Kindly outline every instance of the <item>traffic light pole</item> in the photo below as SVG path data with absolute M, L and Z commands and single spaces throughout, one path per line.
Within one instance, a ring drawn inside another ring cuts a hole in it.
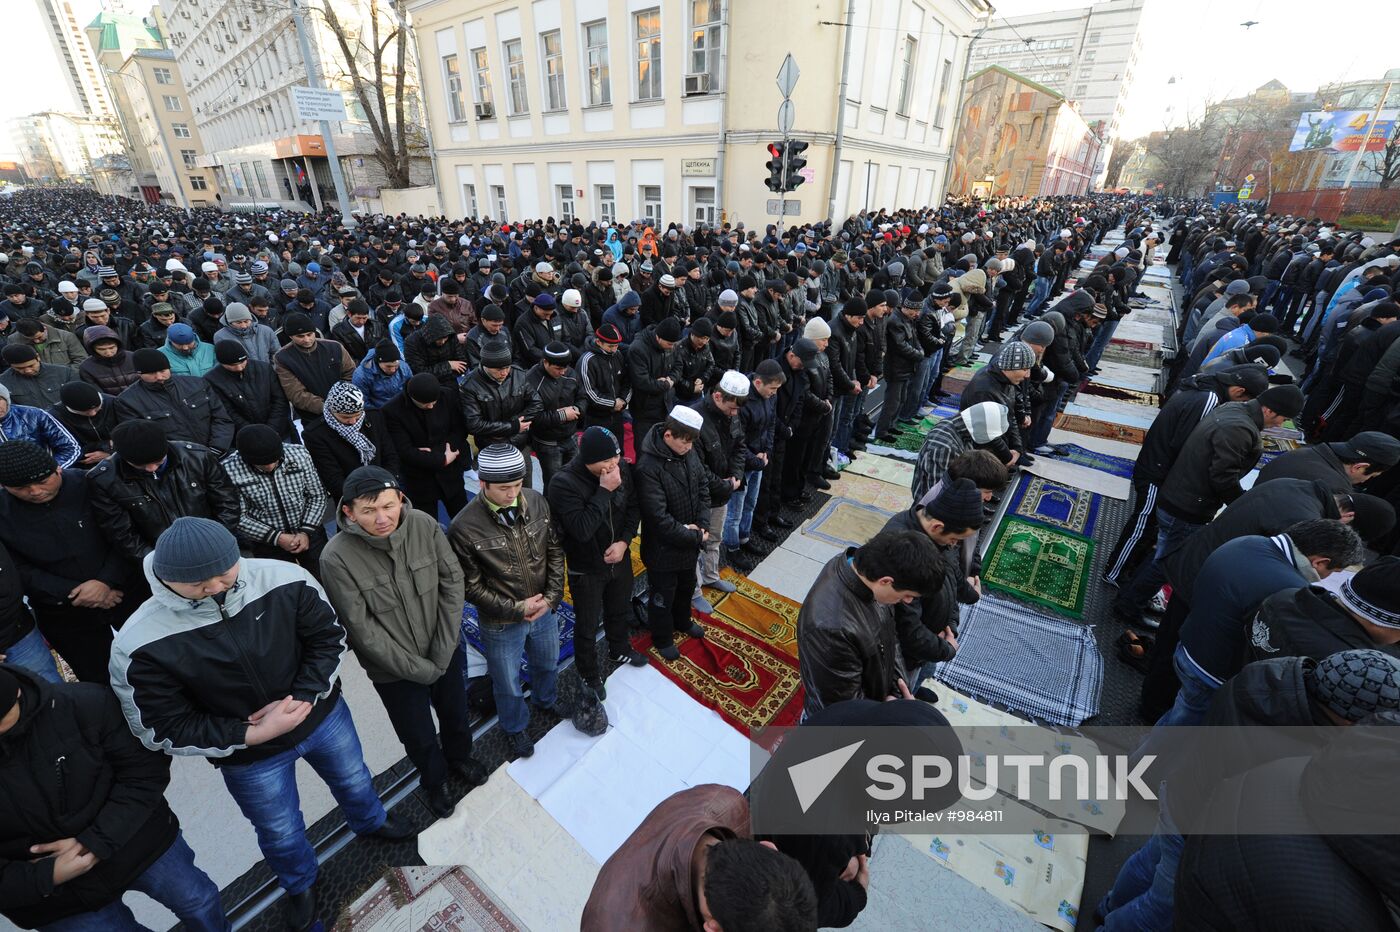
M 779 215 L 777 225 L 777 235 L 781 241 L 785 219 L 785 202 L 787 190 L 786 182 L 781 187 L 779 193 Z M 782 176 L 786 181 L 788 162 L 787 152 L 789 139 L 788 134 L 784 131 L 783 140 L 782 171 Z

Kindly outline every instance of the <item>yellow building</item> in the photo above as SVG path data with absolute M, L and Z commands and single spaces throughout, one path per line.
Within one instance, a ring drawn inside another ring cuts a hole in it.
M 777 72 L 789 51 L 802 73 L 793 90 L 793 137 L 808 142 L 806 182 L 788 197 L 801 205 L 788 221 L 839 220 L 864 208 L 921 206 L 943 198 L 953 127 L 969 38 L 992 8 L 983 0 L 860 0 L 847 27 L 847 0 L 534 0 L 410 0 L 436 161 L 438 196 L 446 214 L 511 219 L 561 217 L 603 221 L 768 222 L 767 144 L 779 140 Z M 848 76 L 844 104 L 840 98 L 843 58 Z

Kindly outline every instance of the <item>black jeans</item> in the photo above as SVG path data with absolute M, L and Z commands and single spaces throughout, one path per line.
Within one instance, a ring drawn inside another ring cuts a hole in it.
M 600 623 L 606 634 L 607 648 L 610 654 L 617 655 L 629 649 L 629 632 L 632 615 L 631 600 L 634 580 L 630 554 L 624 554 L 623 559 L 602 572 L 568 573 L 575 615 L 574 643 L 575 661 L 580 677 L 586 681 L 601 679 L 596 636 Z
M 35 603 L 33 607 L 39 630 L 49 644 L 70 667 L 80 681 L 106 685 L 110 682 L 108 669 L 114 628 L 119 628 L 140 603 L 139 597 L 132 606 L 127 605 L 133 598 L 133 593 L 124 593 L 123 602 L 113 609 L 79 608 L 68 604 L 58 605 Z
M 781 508 L 781 499 L 783 495 L 783 476 L 790 440 L 775 436 L 768 463 L 763 472 L 764 477 L 760 488 L 758 501 L 755 509 L 754 524 L 760 526 L 769 524 L 772 517 L 779 515 Z
M 462 648 L 459 644 L 445 673 L 431 684 L 421 684 L 403 680 L 373 683 L 384 705 L 394 731 L 402 743 L 408 756 L 420 773 L 423 785 L 430 789 L 443 785 L 448 780 L 450 764 L 469 760 L 472 749 L 472 736 Z M 433 711 L 437 714 L 441 739 L 433 721 Z
M 887 380 L 885 384 L 885 391 L 880 414 L 876 431 L 877 438 L 883 436 L 891 430 L 899 410 L 903 405 L 906 394 L 910 386 L 910 380 Z
M 648 570 L 647 579 L 649 587 L 648 604 L 648 620 L 654 646 L 659 649 L 673 645 L 674 632 L 688 630 L 691 623 L 691 600 L 695 591 L 697 578 L 695 563 L 693 558 L 682 570 Z
M 543 487 L 547 490 L 552 477 L 573 459 L 577 452 L 577 437 L 571 434 L 568 438 L 557 443 L 545 443 L 531 439 L 531 448 L 538 459 L 541 467 Z
M 465 491 L 463 473 L 455 469 L 448 473 L 444 473 L 432 478 L 417 477 L 404 480 L 403 489 L 415 509 L 426 513 L 438 521 L 438 505 L 440 501 L 444 507 L 449 521 L 467 505 L 468 499 Z
M 296 554 L 290 553 L 275 545 L 257 544 L 248 549 L 255 558 L 279 560 L 296 564 L 311 573 L 318 583 L 321 579 L 320 572 L 320 557 L 327 540 L 324 530 L 319 528 L 308 533 L 309 545 L 306 551 Z M 417 506 L 418 499 L 410 494 L 410 500 Z M 297 531 L 290 531 L 286 533 L 297 533 Z

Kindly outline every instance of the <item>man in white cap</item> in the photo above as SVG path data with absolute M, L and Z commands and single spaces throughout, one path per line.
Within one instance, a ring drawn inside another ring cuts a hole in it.
M 673 638 L 678 631 L 702 639 L 705 630 L 691 618 L 691 598 L 696 588 L 696 569 L 699 552 L 709 538 L 711 525 L 710 486 L 705 466 L 693 448 L 704 426 L 704 419 L 696 409 L 676 405 L 665 419 L 639 440 L 639 457 L 635 472 L 641 512 L 641 555 L 648 572 L 648 618 L 653 646 L 663 659 L 674 662 L 681 656 Z
M 960 412 L 957 418 L 946 418 L 938 422 L 925 438 L 917 458 L 911 489 L 915 503 L 920 501 L 931 487 L 943 479 L 952 460 L 960 454 L 969 450 L 989 446 L 1009 430 L 1009 410 L 1004 404 L 988 401 L 975 404 Z
M 723 593 L 734 592 L 735 586 L 719 576 L 721 535 L 730 499 L 743 484 L 747 459 L 743 427 L 738 417 L 741 406 L 747 401 L 751 387 L 749 380 L 737 370 L 727 370 L 721 377 L 715 388 L 692 406 L 701 415 L 702 423 L 696 451 L 704 468 L 709 491 L 710 513 L 708 527 L 713 531 L 701 550 L 697 566 L 697 583 L 691 603 L 696 610 L 706 614 L 713 612 L 713 607 L 704 596 L 701 586 Z

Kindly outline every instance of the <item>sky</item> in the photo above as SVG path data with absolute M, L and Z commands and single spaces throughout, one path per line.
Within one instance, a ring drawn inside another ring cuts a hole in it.
M 1392 39 L 1400 32 L 1400 2 L 1387 0 L 1149 0 L 1144 18 L 1144 41 L 1137 79 L 1120 134 L 1127 140 L 1181 121 L 1188 111 L 1197 116 L 1207 101 L 1241 95 L 1275 78 L 1295 92 L 1338 81 L 1381 77 L 1389 69 L 1400 69 L 1400 52 Z M 0 0 L 0 111 L 0 158 L 13 158 L 13 146 L 3 127 L 9 118 L 42 109 L 66 106 L 67 96 L 34 0 Z M 1001 16 L 1085 6 L 1075 0 L 992 0 Z M 100 0 L 70 0 L 80 22 L 88 22 L 101 8 Z M 1259 23 L 1247 30 L 1239 24 L 1251 20 Z M 1400 106 L 1399 84 L 1391 101 Z

